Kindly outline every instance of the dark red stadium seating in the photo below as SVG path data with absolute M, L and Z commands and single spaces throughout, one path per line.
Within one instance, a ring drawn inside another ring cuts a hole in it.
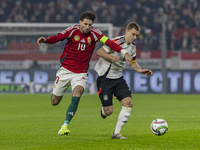
M 20 44 L 18 42 L 14 41 L 13 41 L 9 43 L 8 44 L 7 49 L 10 50 L 19 50 L 20 48 Z
M 20 50 L 26 50 L 24 51 L 28 50 L 32 50 L 32 43 L 22 43 L 20 46 Z
M 37 43 L 33 43 L 32 46 L 33 51 L 34 50 L 38 50 L 38 44 Z
M 176 33 L 176 36 L 177 40 L 181 40 L 180 39 L 184 31 L 189 31 L 189 33 L 191 37 L 192 38 L 193 38 L 197 30 L 197 28 L 185 29 L 187 28 L 179 28 Z

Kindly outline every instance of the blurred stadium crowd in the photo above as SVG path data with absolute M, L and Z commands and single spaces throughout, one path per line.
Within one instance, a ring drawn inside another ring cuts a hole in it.
M 196 52 L 200 52 L 200 0 L 35 0 L 31 1 L 27 0 L 0 0 L 0 22 L 27 23 L 25 22 L 36 23 L 78 23 L 80 14 L 84 11 L 91 11 L 95 13 L 97 17 L 95 23 L 111 23 L 115 26 L 124 28 L 131 21 L 137 22 L 141 28 L 141 33 L 136 43 L 139 50 L 147 51 L 152 50 L 161 50 L 162 34 L 162 23 L 166 23 L 166 33 L 167 49 L 170 50 L 181 51 Z M 0 36 L 0 49 L 4 48 L 4 37 Z

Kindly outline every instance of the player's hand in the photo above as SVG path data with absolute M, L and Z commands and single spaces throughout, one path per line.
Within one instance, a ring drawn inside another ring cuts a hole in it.
M 125 58 L 128 65 L 131 65 L 132 59 L 133 58 L 129 55 L 128 51 L 126 54 L 125 52 Z
M 120 56 L 114 56 L 112 60 L 114 62 L 116 62 L 120 60 Z
M 42 37 L 40 37 L 39 39 L 38 37 L 37 44 L 40 45 L 40 43 L 45 43 L 46 42 L 46 38 Z
M 146 75 L 153 75 L 153 72 L 149 69 L 143 69 L 141 72 L 141 74 Z

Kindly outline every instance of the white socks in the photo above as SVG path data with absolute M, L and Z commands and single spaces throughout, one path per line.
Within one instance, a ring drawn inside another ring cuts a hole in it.
M 122 108 L 120 112 L 118 117 L 118 121 L 115 128 L 114 134 L 120 133 L 120 132 L 122 128 L 128 120 L 131 114 L 131 112 L 132 108 L 130 107 L 126 107 L 122 106 Z

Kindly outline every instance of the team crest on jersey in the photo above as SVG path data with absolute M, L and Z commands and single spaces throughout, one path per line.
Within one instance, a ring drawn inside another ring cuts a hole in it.
M 90 45 L 91 41 L 91 38 L 89 37 L 88 36 L 87 41 Z
M 79 35 L 75 35 L 74 38 L 75 41 L 79 41 L 80 40 L 80 36 Z

